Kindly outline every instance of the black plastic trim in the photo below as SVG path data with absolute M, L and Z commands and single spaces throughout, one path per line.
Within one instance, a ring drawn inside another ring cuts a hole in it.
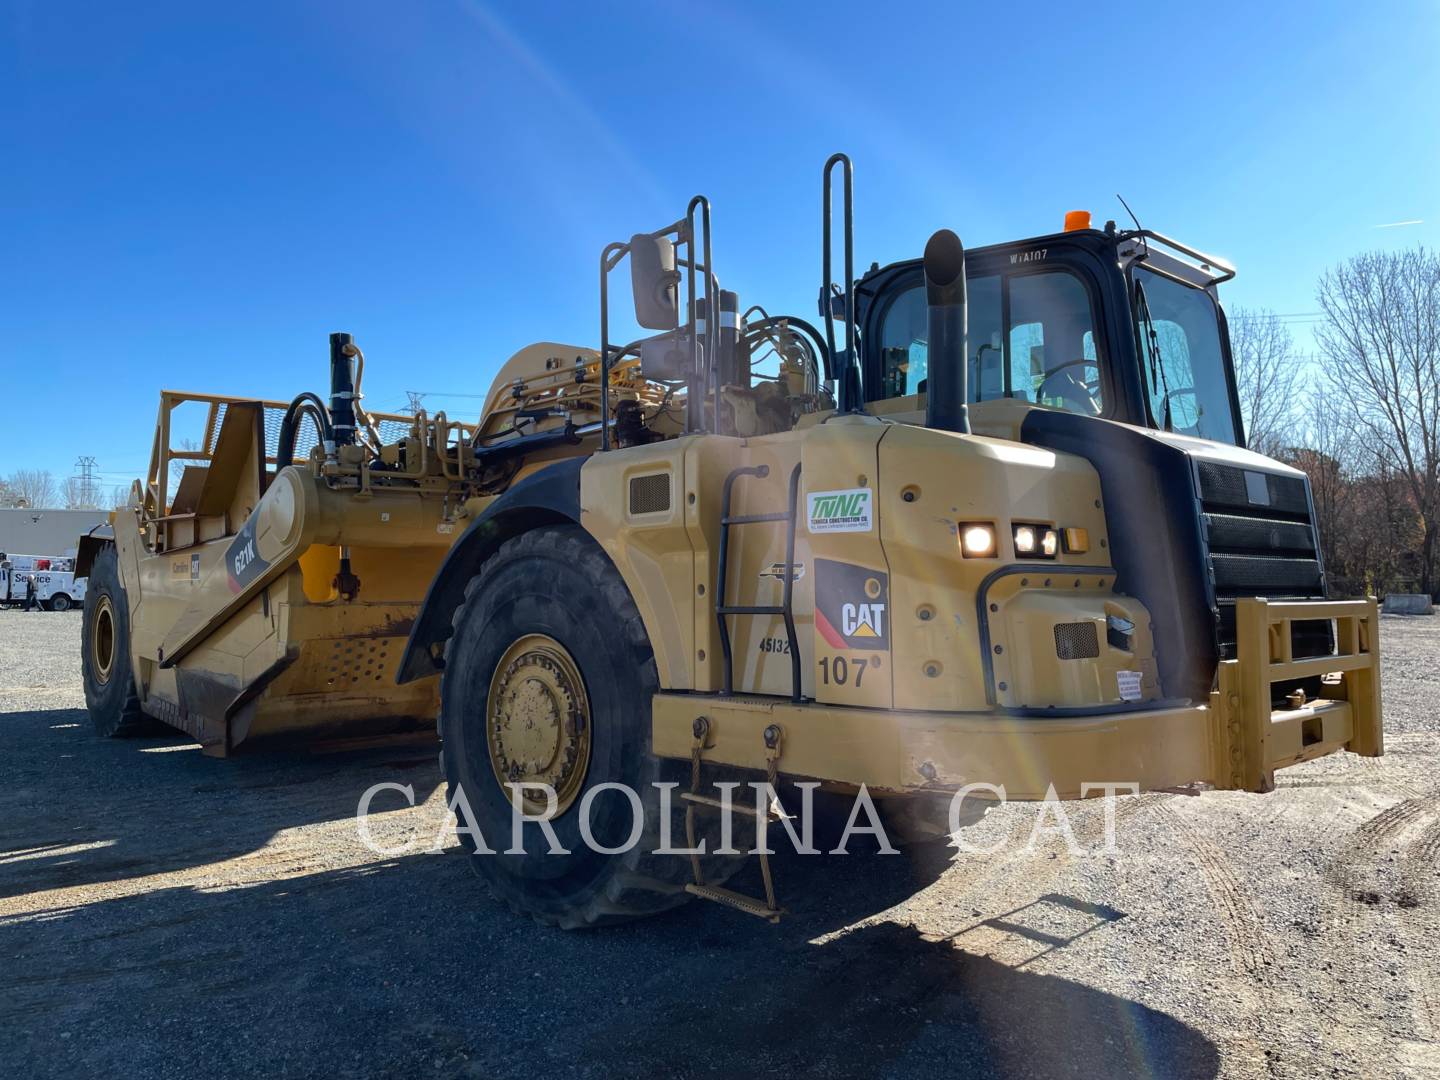
M 1111 560 L 1115 568 L 1117 591 L 1137 598 L 1147 607 L 1154 629 L 1155 655 L 1163 693 L 1199 700 L 1209 693 L 1219 658 L 1216 620 L 1217 602 L 1209 568 L 1193 454 L 1144 429 L 1055 410 L 1030 410 L 1020 430 L 1023 442 L 1086 458 L 1096 470 L 1100 482 Z
M 996 711 L 1003 715 L 1031 719 L 1054 719 L 1083 718 L 1121 713 L 1128 714 L 1150 712 L 1191 706 L 1192 698 L 1169 698 L 1134 702 L 1109 703 L 1091 706 L 996 707 Z

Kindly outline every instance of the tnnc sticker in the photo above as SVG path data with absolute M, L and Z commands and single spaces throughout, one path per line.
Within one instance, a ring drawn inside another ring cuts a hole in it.
M 872 530 L 872 491 L 866 488 L 808 493 L 808 525 L 810 533 L 839 532 L 867 532 Z

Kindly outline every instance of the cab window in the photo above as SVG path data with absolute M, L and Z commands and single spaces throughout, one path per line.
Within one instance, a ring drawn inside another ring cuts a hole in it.
M 917 394 L 924 391 L 927 374 L 927 311 L 924 286 L 907 289 L 896 296 L 887 310 L 882 327 L 883 382 L 878 398 L 885 399 Z
M 1134 270 L 1135 281 L 1143 287 L 1143 306 L 1137 311 L 1141 358 L 1153 422 L 1160 428 L 1233 444 L 1236 428 L 1230 400 L 1227 372 L 1215 301 L 1202 289 L 1172 279 L 1141 266 Z
M 1020 275 L 976 277 L 968 280 L 969 399 L 979 401 L 1010 397 L 1092 415 L 1103 412 L 1104 401 L 1091 302 L 1085 284 L 1069 270 L 1058 269 Z M 922 284 L 899 293 L 887 310 L 881 328 L 882 384 L 879 397 L 888 398 L 923 393 L 928 373 L 926 298 Z

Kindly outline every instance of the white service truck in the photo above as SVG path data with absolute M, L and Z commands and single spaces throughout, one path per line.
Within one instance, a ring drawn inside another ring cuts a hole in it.
M 33 578 L 35 586 L 35 596 L 41 607 L 53 611 L 67 611 L 82 605 L 88 580 L 84 578 L 76 579 L 73 572 L 73 561 L 68 558 L 19 555 L 0 555 L 0 607 L 26 604 L 29 593 L 29 582 Z

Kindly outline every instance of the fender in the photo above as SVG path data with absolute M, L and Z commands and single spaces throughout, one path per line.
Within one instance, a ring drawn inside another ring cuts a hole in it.
M 506 540 L 543 524 L 580 523 L 580 470 L 589 457 L 567 458 L 538 471 L 510 488 L 485 510 L 454 543 L 429 588 L 407 642 L 396 673 L 397 685 L 440 673 L 443 666 L 442 645 L 451 636 L 453 615 L 464 599 L 465 587 L 481 566 Z
M 105 524 L 93 528 L 79 539 L 73 571 L 76 579 L 87 577 L 96 557 L 106 544 L 114 544 L 113 526 Z

